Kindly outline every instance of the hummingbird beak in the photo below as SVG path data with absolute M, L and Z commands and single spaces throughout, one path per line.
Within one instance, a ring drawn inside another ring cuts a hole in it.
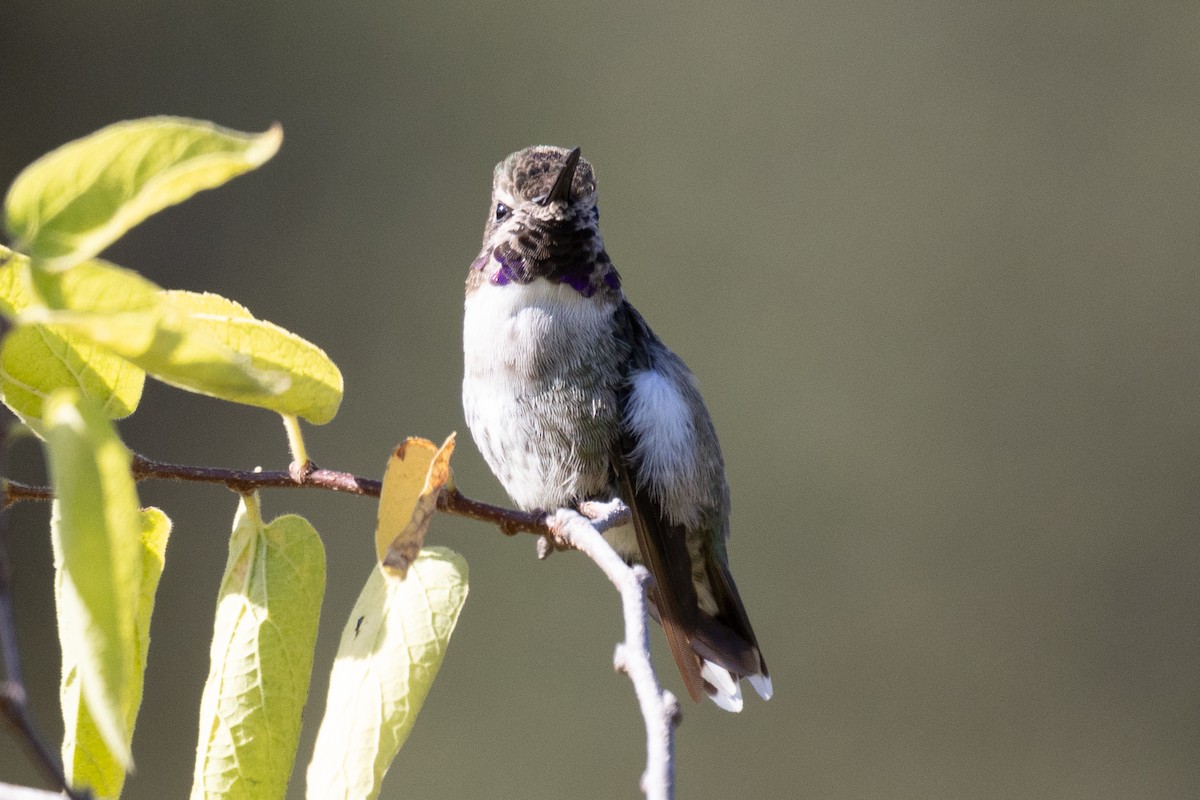
M 577 147 L 570 152 L 551 189 L 540 204 L 544 207 L 559 202 L 566 204 L 570 202 L 573 177 L 580 158 L 581 149 Z

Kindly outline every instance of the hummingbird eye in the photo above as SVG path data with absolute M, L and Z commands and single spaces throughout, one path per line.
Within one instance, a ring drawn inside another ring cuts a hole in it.
M 495 222 L 500 222 L 507 218 L 510 214 L 511 210 L 508 206 L 501 202 L 496 204 L 494 215 Z

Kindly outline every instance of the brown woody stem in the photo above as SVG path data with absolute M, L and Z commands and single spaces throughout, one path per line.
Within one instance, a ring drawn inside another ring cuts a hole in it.
M 265 488 L 315 488 L 378 498 L 382 485 L 380 481 L 356 476 L 350 473 L 318 468 L 311 463 L 284 471 L 259 471 L 172 464 L 158 461 L 134 453 L 131 472 L 136 480 L 168 480 L 219 484 L 239 493 L 246 493 Z M 438 509 L 447 513 L 497 525 L 507 536 L 525 532 L 541 535 L 550 534 L 544 514 L 513 510 L 470 499 L 453 487 L 444 489 L 438 500 Z M 6 479 L 3 483 L 5 507 L 22 500 L 48 501 L 54 497 L 50 487 L 30 485 Z

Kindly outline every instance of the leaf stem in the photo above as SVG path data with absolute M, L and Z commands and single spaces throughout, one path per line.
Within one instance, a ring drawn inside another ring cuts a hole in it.
M 286 433 L 290 452 L 294 463 L 307 466 L 309 459 L 299 421 L 296 416 L 284 414 L 282 418 Z

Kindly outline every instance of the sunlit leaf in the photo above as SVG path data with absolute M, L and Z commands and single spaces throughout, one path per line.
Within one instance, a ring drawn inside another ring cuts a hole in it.
M 31 285 L 37 300 L 18 314 L 18 323 L 46 325 L 94 343 L 164 382 L 200 393 L 235 401 L 244 396 L 254 397 L 284 390 L 290 384 L 287 375 L 255 369 L 249 356 L 229 348 L 203 324 L 194 323 L 185 309 L 175 309 L 174 293 L 164 291 L 136 273 L 95 258 L 61 274 L 32 269 Z
M 76 639 L 64 635 L 61 697 L 64 719 L 63 761 L 67 776 L 72 785 L 89 787 L 97 798 L 115 798 L 119 796 L 124 783 L 126 772 L 104 743 L 94 718 L 83 700 L 78 668 L 79 654 L 75 651 Z M 141 540 L 140 589 L 135 623 L 136 659 L 134 667 L 135 681 L 124 712 L 128 732 L 133 732 L 142 697 L 143 679 L 148 653 L 150 624 L 156 590 L 163 569 L 166 546 L 171 524 L 165 514 L 155 507 L 141 511 Z M 64 619 L 60 617 L 60 625 L 68 630 L 78 629 L 86 622 L 82 619 Z M 76 607 L 65 608 L 69 615 Z
M 25 324 L 11 331 L 0 347 L 0 392 L 6 405 L 30 422 L 41 419 L 43 402 L 50 393 L 61 388 L 73 388 L 100 406 L 109 418 L 123 418 L 134 411 L 141 397 L 145 376 L 144 371 L 73 328 L 53 325 Z M 33 295 L 33 283 L 28 258 L 0 248 L 0 312 L 11 318 L 18 318 L 36 304 Z M 104 300 L 110 305 L 122 295 L 127 301 L 137 302 L 143 282 L 154 292 L 157 288 L 135 276 L 130 280 L 123 280 L 133 273 L 99 262 L 89 262 L 61 276 L 68 292 L 73 293 L 93 282 L 98 273 L 113 272 L 117 279 L 108 284 Z
M 375 798 L 392 761 L 409 734 L 438 671 L 467 594 L 468 567 L 460 555 L 440 546 L 423 549 L 404 578 L 388 574 L 382 566 L 376 564 L 345 626 L 331 675 L 326 707 L 307 775 L 306 796 L 312 800 Z
M 214 294 L 170 291 L 165 293 L 167 312 L 166 325 L 186 337 L 203 336 L 238 354 L 255 374 L 275 377 L 276 382 L 271 391 L 249 391 L 217 395 L 224 399 L 268 409 L 282 414 L 301 417 L 315 424 L 323 424 L 333 419 L 341 402 L 343 383 L 340 371 L 320 348 L 272 323 L 257 319 L 242 305 Z M 177 383 L 175 377 L 148 367 L 150 373 L 169 383 Z
M 440 448 L 424 438 L 411 437 L 396 448 L 389 460 L 383 481 L 375 536 L 377 559 L 385 568 L 403 577 L 408 567 L 423 547 L 429 522 L 436 509 L 437 500 L 442 488 L 451 478 L 449 461 L 454 449 L 455 435 L 451 434 Z
M 219 595 L 212 643 L 210 670 L 201 701 L 197 755 L 191 797 L 196 798 L 283 798 L 291 772 L 300 730 L 300 715 L 307 695 L 325 577 L 324 551 L 318 534 L 304 518 L 286 514 L 264 525 L 256 496 L 241 501 L 234 523 L 226 569 Z
M 225 129 L 207 122 L 171 117 L 155 117 L 118 123 L 67 144 L 38 159 L 17 176 L 5 200 L 6 224 L 19 249 L 50 269 L 64 269 L 92 257 L 151 214 L 182 201 L 201 190 L 212 188 L 264 163 L 278 150 L 283 136 L 278 125 L 261 134 L 247 134 Z
M 31 303 L 18 314 L 17 322 L 21 324 L 45 324 L 82 335 L 113 350 L 140 352 L 150 348 L 155 340 L 163 313 L 160 287 L 135 272 L 99 259 L 92 259 L 67 272 L 57 273 L 31 267 L 30 285 L 35 295 Z
M 28 260 L 16 255 L 0 271 L 0 312 L 9 314 L 20 324 L 7 358 L 0 357 L 0 384 L 11 407 L 30 417 L 40 416 L 40 400 L 50 391 L 63 385 L 74 386 L 110 408 L 110 414 L 129 413 L 139 397 L 144 372 L 171 385 L 229 401 L 252 405 L 322 424 L 333 418 L 340 404 L 343 386 L 340 371 L 320 348 L 278 326 L 256 318 L 243 306 L 214 294 L 162 290 L 134 272 L 94 258 L 62 274 L 31 270 Z
M 143 522 L 130 469 L 131 457 L 102 412 L 71 390 L 59 390 L 46 399 L 44 421 L 51 481 L 56 497 L 52 522 L 52 540 L 55 548 L 58 625 L 64 653 L 74 662 L 76 675 L 64 675 L 64 680 L 78 681 L 78 689 L 104 747 L 117 767 L 130 768 L 130 709 L 136 709 L 141 674 L 137 625 L 143 587 Z

